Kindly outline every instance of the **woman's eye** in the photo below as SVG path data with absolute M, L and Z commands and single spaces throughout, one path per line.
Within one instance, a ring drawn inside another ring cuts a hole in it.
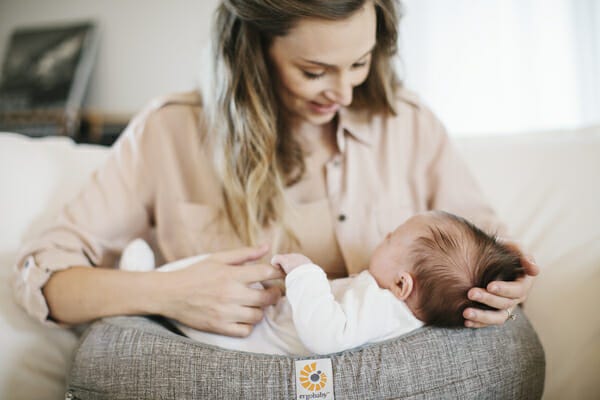
M 369 61 L 362 61 L 364 62 L 359 62 L 352 65 L 353 70 L 354 69 L 358 69 L 367 66 L 368 62 Z
M 306 71 L 302 71 L 305 77 L 309 79 L 317 79 L 323 76 L 324 76 L 325 72 L 317 73 L 310 72 Z

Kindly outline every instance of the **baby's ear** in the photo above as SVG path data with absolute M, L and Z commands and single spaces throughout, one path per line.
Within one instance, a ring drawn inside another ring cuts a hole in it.
M 405 271 L 399 271 L 394 280 L 394 283 L 390 289 L 397 299 L 404 301 L 409 297 L 412 292 L 414 286 L 414 282 L 411 274 Z

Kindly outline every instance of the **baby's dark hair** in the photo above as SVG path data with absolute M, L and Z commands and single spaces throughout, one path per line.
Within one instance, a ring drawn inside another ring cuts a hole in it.
M 418 238 L 413 245 L 411 251 L 416 294 L 416 309 L 418 317 L 427 324 L 446 327 L 464 326 L 463 311 L 468 307 L 484 309 L 494 309 L 483 304 L 468 299 L 467 293 L 471 287 L 486 288 L 489 283 L 495 280 L 513 281 L 523 274 L 519 256 L 498 241 L 496 236 L 489 235 L 462 217 L 440 211 L 435 213 L 443 223 L 438 226 L 429 226 L 429 235 Z

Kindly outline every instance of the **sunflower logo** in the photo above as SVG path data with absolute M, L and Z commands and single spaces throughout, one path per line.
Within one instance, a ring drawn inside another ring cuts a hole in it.
M 302 386 L 306 389 L 311 391 L 315 391 L 320 390 L 325 387 L 327 381 L 327 377 L 325 373 L 319 370 L 316 370 L 316 362 L 305 365 L 303 369 L 301 370 L 299 379 Z

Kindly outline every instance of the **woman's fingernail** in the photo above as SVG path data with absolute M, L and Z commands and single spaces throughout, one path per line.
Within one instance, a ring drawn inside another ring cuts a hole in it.
M 490 291 L 495 293 L 496 292 L 498 291 L 498 287 L 497 285 L 494 285 L 490 286 Z
M 467 318 L 474 318 L 476 316 L 475 312 L 471 311 L 468 311 L 467 314 Z
M 480 300 L 482 297 L 480 293 L 478 292 L 476 292 L 472 294 L 471 298 L 474 300 Z

